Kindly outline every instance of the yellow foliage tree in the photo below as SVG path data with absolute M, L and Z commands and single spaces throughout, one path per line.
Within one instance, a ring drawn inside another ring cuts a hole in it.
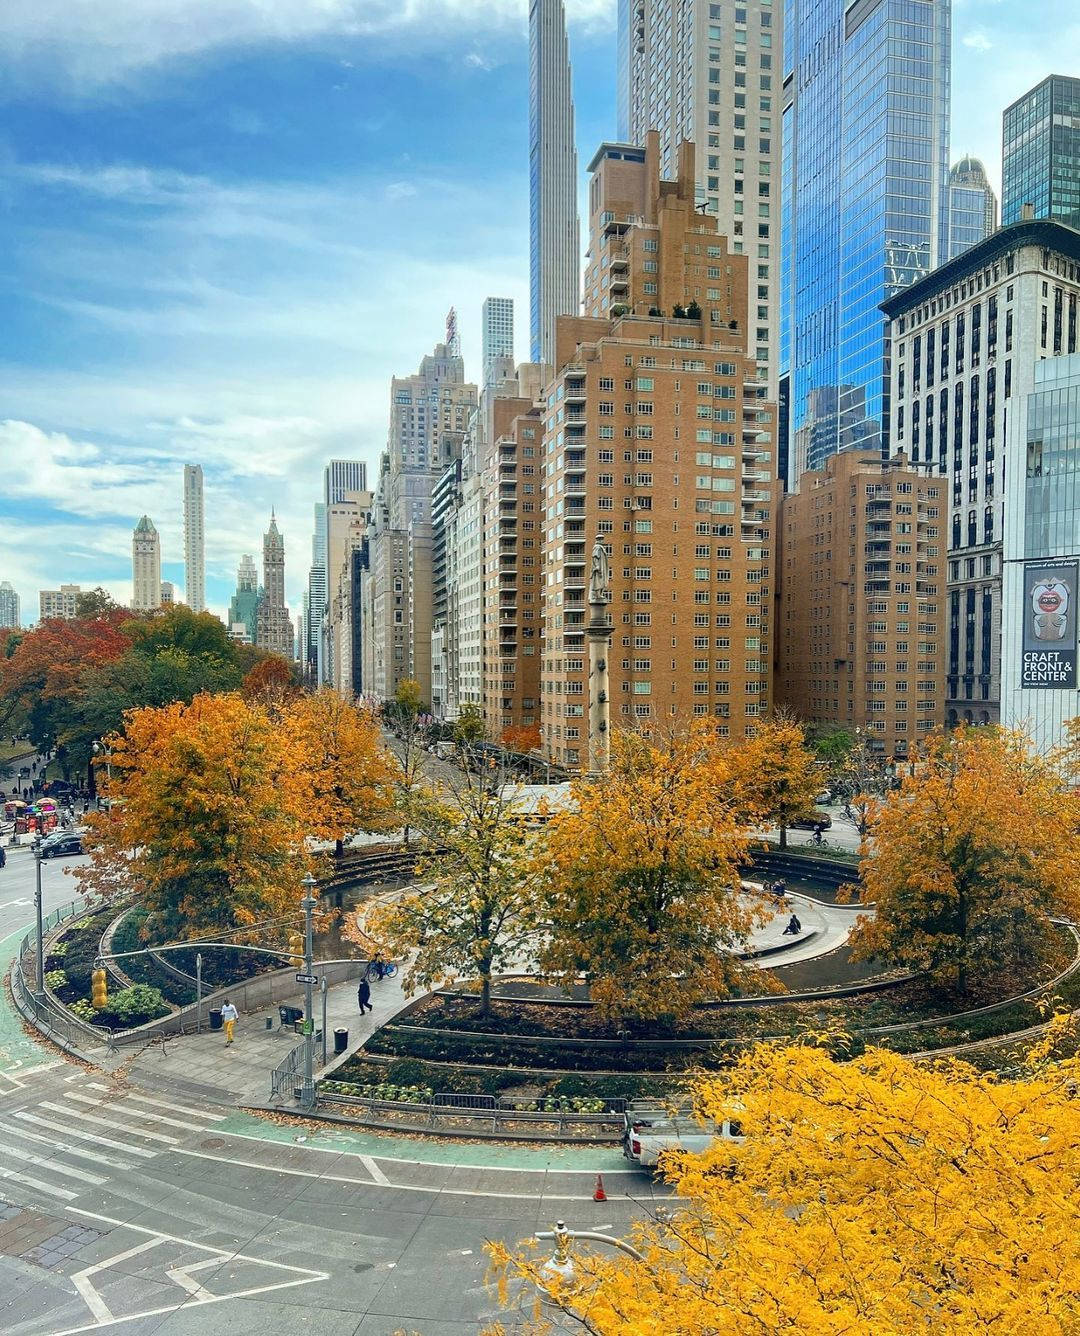
M 572 805 L 549 820 L 539 874 L 552 933 L 540 960 L 545 971 L 570 981 L 583 974 L 590 983 L 592 997 L 606 1014 L 633 1017 L 685 1014 L 700 999 L 726 994 L 741 968 L 730 950 L 746 938 L 757 912 L 739 894 L 739 866 L 749 847 L 732 799 L 734 772 L 713 725 L 703 720 L 661 739 L 623 731 L 612 736 L 610 773 L 572 786 Z
M 965 991 L 972 967 L 998 964 L 1008 952 L 1019 959 L 1043 940 L 1051 912 L 1080 916 L 1075 840 L 1080 807 L 1054 762 L 1032 754 L 1022 734 L 989 728 L 961 731 L 929 741 L 924 759 L 872 813 L 873 856 L 862 859 L 862 900 L 876 904 L 875 917 L 861 919 L 854 936 L 857 953 L 940 974 L 953 973 L 958 991 Z
M 991 1332 L 1060 1336 L 1080 1330 L 1080 1238 L 1075 1207 L 1080 1184 L 1080 1109 L 1077 1060 L 1041 1065 L 1021 1080 L 1000 1081 L 958 1063 L 924 1067 L 887 1051 L 873 1049 L 851 1063 L 836 1062 L 817 1047 L 754 1047 L 730 1072 L 698 1081 L 693 1098 L 702 1119 L 738 1119 L 745 1141 L 717 1141 L 703 1154 L 674 1154 L 664 1165 L 679 1198 L 686 1202 L 669 1226 L 646 1220 L 630 1236 L 644 1260 L 577 1248 L 574 1279 L 557 1287 L 534 1259 L 491 1244 L 507 1303 L 506 1276 L 520 1277 L 544 1289 L 593 1336 L 774 1336 L 779 1332 L 835 1336 L 891 1336 L 932 1332 L 976 1336 Z M 525 1330 L 552 1330 L 539 1316 Z
M 93 815 L 86 847 L 92 863 L 86 873 L 91 889 L 110 898 L 123 891 L 131 891 L 151 912 L 149 924 L 156 940 L 188 938 L 222 932 L 292 913 L 300 899 L 299 881 L 311 866 L 304 846 L 308 801 L 299 746 L 258 707 L 238 694 L 198 695 L 191 704 L 134 710 L 127 715 L 124 734 L 111 739 L 111 812 Z
M 336 842 L 336 852 L 341 855 L 345 838 L 358 831 L 383 831 L 393 824 L 395 769 L 381 742 L 378 727 L 370 713 L 348 703 L 328 688 L 313 694 L 298 695 L 284 707 L 284 725 L 298 745 L 302 758 L 302 778 L 309 794 L 308 817 L 310 835 Z
M 754 734 L 733 746 L 731 760 L 734 775 L 737 806 L 745 819 L 756 824 L 776 825 L 780 830 L 780 849 L 787 848 L 787 828 L 793 822 L 810 814 L 814 809 L 815 796 L 822 786 L 822 765 L 807 744 L 803 727 L 792 718 L 780 712 L 774 717 L 760 721 Z

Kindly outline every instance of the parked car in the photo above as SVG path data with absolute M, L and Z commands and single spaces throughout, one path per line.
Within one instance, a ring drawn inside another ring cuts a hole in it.
M 6 853 L 2 845 L 0 845 L 0 869 L 6 865 Z
M 43 859 L 82 854 L 83 850 L 82 836 L 74 831 L 59 831 L 51 834 L 42 841 L 40 847 L 41 858 Z
M 823 829 L 831 829 L 832 819 L 829 813 L 817 808 L 814 812 L 799 818 L 789 823 L 789 829 L 813 831 L 819 827 Z
M 678 1149 L 701 1151 L 707 1149 L 718 1137 L 740 1143 L 744 1140 L 740 1125 L 736 1121 L 725 1120 L 719 1127 L 714 1123 L 701 1123 L 686 1110 L 672 1111 L 635 1100 L 625 1112 L 622 1144 L 624 1157 L 644 1167 L 655 1168 L 666 1151 Z

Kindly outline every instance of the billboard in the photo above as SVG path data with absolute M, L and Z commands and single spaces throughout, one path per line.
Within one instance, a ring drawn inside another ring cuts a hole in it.
M 1020 686 L 1025 689 L 1077 689 L 1077 580 L 1080 564 L 1077 560 L 1045 561 L 1024 563 L 1022 660 Z

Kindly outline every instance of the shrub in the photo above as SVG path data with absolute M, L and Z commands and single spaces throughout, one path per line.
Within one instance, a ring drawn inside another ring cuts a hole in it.
M 68 982 L 67 975 L 64 969 L 57 968 L 49 970 L 44 974 L 44 981 L 49 988 L 54 991 L 62 987 Z
M 86 999 L 81 999 L 68 1006 L 68 1010 L 80 1020 L 91 1023 L 95 1021 L 98 1015 L 90 1000 Z
M 113 994 L 105 1010 L 108 1015 L 126 1027 L 133 1027 L 167 1014 L 169 1010 L 159 990 L 144 984 L 136 984 Z

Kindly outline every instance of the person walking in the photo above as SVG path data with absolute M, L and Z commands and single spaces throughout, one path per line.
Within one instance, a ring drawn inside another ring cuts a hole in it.
M 227 997 L 223 1002 L 221 1013 L 226 1037 L 225 1042 L 227 1046 L 233 1044 L 235 1027 L 239 1014 L 236 1008 Z
M 362 1015 L 366 1012 L 373 1012 L 374 1008 L 370 1001 L 371 993 L 370 984 L 365 974 L 360 980 L 358 988 L 358 1003 Z

